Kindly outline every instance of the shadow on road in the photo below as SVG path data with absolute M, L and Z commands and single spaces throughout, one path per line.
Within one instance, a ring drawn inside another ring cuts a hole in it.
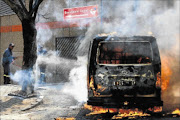
M 0 112 L 4 111 L 8 108 L 10 108 L 14 105 L 21 105 L 23 100 L 18 98 L 12 98 L 7 101 L 3 102 L 0 100 L 0 109 L 1 107 Z

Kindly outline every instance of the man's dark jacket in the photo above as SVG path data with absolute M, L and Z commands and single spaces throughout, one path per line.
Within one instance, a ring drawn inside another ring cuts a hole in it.
M 12 51 L 8 48 L 7 48 L 4 53 L 3 56 L 2 64 L 4 65 L 8 65 L 13 61 L 14 57 L 12 55 Z

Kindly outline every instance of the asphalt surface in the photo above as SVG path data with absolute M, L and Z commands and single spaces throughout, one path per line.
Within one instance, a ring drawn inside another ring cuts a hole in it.
M 21 90 L 21 87 L 17 85 L 1 85 L 0 88 L 0 120 L 55 120 L 53 119 L 58 118 L 61 120 L 73 120 L 72 118 L 76 119 L 77 120 L 111 120 L 115 114 L 103 113 L 105 114 L 97 114 L 88 116 L 88 115 L 91 111 L 87 109 L 84 109 L 83 105 L 87 103 L 80 103 L 74 99 L 74 97 L 70 95 L 66 94 L 62 92 L 62 89 L 64 85 L 63 83 L 60 84 L 55 84 L 40 86 L 35 90 L 39 94 L 37 95 L 39 96 L 26 99 L 19 97 L 12 96 L 8 96 L 9 93 L 12 93 L 16 91 Z M 180 117 L 174 117 L 173 115 L 169 114 L 169 115 L 165 113 L 164 115 L 158 116 L 151 116 L 142 118 L 137 117 L 134 119 L 153 120 L 179 120 L 180 118 Z M 177 105 L 175 105 L 175 107 L 180 107 Z M 129 119 L 128 117 L 124 119 Z
M 21 90 L 21 87 L 17 85 L 4 85 L 0 86 L 0 119 L 3 120 L 8 120 L 12 119 L 17 120 L 30 120 L 28 119 L 35 120 L 42 120 L 40 119 L 46 120 L 50 120 L 59 117 L 72 117 L 77 115 L 80 110 L 82 106 L 82 104 L 78 103 L 72 96 L 65 94 L 61 91 L 63 84 L 60 84 L 56 85 L 48 85 L 42 86 L 37 88 L 36 92 L 40 94 L 36 97 L 25 99 L 18 97 L 12 96 L 8 96 L 8 94 L 14 92 L 18 90 Z

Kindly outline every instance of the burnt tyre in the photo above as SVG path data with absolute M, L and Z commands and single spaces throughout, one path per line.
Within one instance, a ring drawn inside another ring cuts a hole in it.
M 88 98 L 93 97 L 93 91 L 94 90 L 90 89 L 88 91 Z

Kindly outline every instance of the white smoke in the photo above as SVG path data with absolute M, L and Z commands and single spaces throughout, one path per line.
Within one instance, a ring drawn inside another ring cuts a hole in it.
M 49 22 L 55 21 L 54 22 L 58 21 L 62 21 L 63 19 L 63 12 L 62 1 L 57 1 L 45 0 L 45 2 L 44 0 L 40 6 L 39 5 L 39 10 L 37 15 L 36 22 L 37 26 L 39 26 L 37 30 L 37 41 L 38 45 L 45 45 L 45 44 L 53 39 L 54 31 L 50 29 L 49 25 L 44 23 Z M 41 24 L 42 23 L 44 24 Z
M 69 76 L 70 82 L 66 84 L 64 88 L 63 87 L 63 92 L 71 95 L 79 102 L 86 102 L 87 100 L 87 80 L 86 82 L 87 76 L 87 56 L 82 56 L 84 57 L 78 57 L 78 59 L 76 63 L 77 67 L 73 68 L 70 72 Z
M 45 45 L 45 43 L 51 40 L 53 34 L 51 30 L 50 31 L 49 26 L 45 25 L 43 25 L 44 29 L 38 29 L 37 32 L 37 38 L 36 36 L 37 40 L 37 44 L 40 45 Z
M 96 34 L 99 33 L 107 33 L 116 32 L 118 37 L 119 36 L 135 36 L 139 35 L 143 36 L 147 36 L 152 35 L 148 33 L 150 33 L 157 38 L 158 45 L 160 49 L 160 50 L 165 49 L 171 49 L 175 47 L 176 47 L 172 54 L 176 54 L 177 57 L 179 57 L 179 33 L 180 33 L 179 28 L 180 28 L 179 17 L 180 1 L 171 1 L 174 5 L 175 6 L 168 7 L 167 1 L 143 1 L 135 0 L 119 1 L 115 1 L 109 0 L 111 1 L 103 1 L 102 3 L 103 9 L 102 7 L 103 12 L 98 14 L 103 15 L 103 18 L 108 19 L 108 21 L 103 19 L 101 23 L 96 24 L 92 23 L 88 29 L 85 35 L 85 38 L 80 47 L 81 51 L 87 51 L 88 47 L 86 47 L 93 38 L 92 36 L 98 35 Z M 82 50 L 83 46 L 85 48 Z
M 84 53 L 87 55 L 89 47 L 90 41 L 99 33 L 104 33 L 117 32 L 117 36 L 127 36 L 142 35 L 144 36 L 149 35 L 148 33 L 152 32 L 157 39 L 158 45 L 160 49 L 162 54 L 169 55 L 162 50 L 165 49 L 171 49 L 175 48 L 171 54 L 177 59 L 172 66 L 179 67 L 180 56 L 179 53 L 179 32 L 180 34 L 179 27 L 179 7 L 180 1 L 174 1 L 174 7 L 169 8 L 165 5 L 166 1 L 160 1 L 164 4 L 160 5 L 159 1 L 131 0 L 119 0 L 121 1 L 114 0 L 102 1 L 102 14 L 101 11 L 101 5 L 99 4 L 99 18 L 104 18 L 108 19 L 107 21 L 103 19 L 102 22 L 95 22 L 83 20 L 81 27 L 89 23 L 90 24 L 85 34 L 84 41 L 83 39 L 79 48 L 79 53 Z M 64 92 L 73 96 L 79 101 L 87 101 L 87 90 L 86 81 L 87 71 L 86 67 L 87 61 L 86 57 L 78 57 L 78 61 L 71 60 L 57 57 L 56 52 L 49 52 L 48 56 L 39 56 L 37 60 L 38 64 L 42 62 L 47 64 L 55 68 L 56 65 L 63 66 L 67 66 L 67 69 L 72 69 L 68 77 L 69 77 L 70 82 L 66 84 L 63 90 Z M 78 0 L 73 1 L 71 0 L 67 0 L 63 2 L 46 0 L 40 7 L 37 18 L 37 23 L 42 23 L 52 21 L 59 21 L 63 20 L 63 13 L 64 3 L 67 7 L 66 8 L 86 6 L 83 2 Z M 39 44 L 45 44 L 54 37 L 52 36 L 57 36 L 49 27 L 45 25 L 45 29 L 38 29 L 37 34 L 37 39 Z M 96 5 L 101 2 L 98 2 L 91 1 L 86 3 L 88 5 Z M 18 82 L 18 74 L 21 74 L 21 72 L 17 72 L 12 78 Z M 48 76 L 52 77 L 52 74 Z M 78 28 L 82 29 L 83 27 Z
M 153 17 L 153 28 L 152 30 L 154 34 L 159 39 L 158 43 L 159 42 L 161 48 L 169 49 L 169 48 L 173 47 L 177 44 L 179 44 L 179 41 L 177 41 L 178 38 L 176 37 L 179 37 L 180 29 L 179 30 L 180 25 L 179 20 L 179 15 L 180 11 L 179 10 L 180 6 L 178 5 L 180 5 L 180 1 L 176 1 L 177 4 L 176 5 L 174 9 L 169 9 L 161 13 L 154 16 Z M 178 51 L 174 51 L 173 53 L 178 53 Z
M 19 83 L 21 86 L 22 84 L 23 80 L 22 82 L 23 75 L 23 71 L 19 70 L 20 71 L 16 71 L 14 75 L 11 74 L 10 76 L 13 81 Z
M 32 93 L 33 89 L 34 89 L 33 85 L 35 78 L 35 77 L 32 70 L 18 70 L 20 71 L 16 71 L 15 74 L 10 74 L 10 78 L 15 82 L 22 86 L 22 90 L 25 91 L 26 91 L 27 94 Z
M 81 6 L 81 3 L 82 5 L 84 1 L 78 0 L 65 0 L 66 6 L 70 7 L 71 6 L 72 7 Z
M 39 55 L 36 62 L 38 63 L 36 64 L 40 64 L 43 63 L 49 65 L 58 65 L 63 66 L 61 65 L 68 66 L 72 66 L 74 61 L 76 60 L 71 60 L 64 58 L 58 56 L 58 52 L 57 52 L 50 50 L 46 53 L 48 54 L 43 55 Z
M 59 57 L 58 57 L 56 52 L 50 51 L 44 56 L 38 56 L 37 61 L 37 65 L 42 63 L 47 65 L 48 66 L 52 66 L 50 67 L 56 68 L 56 66 L 60 66 L 64 68 L 62 69 L 70 70 L 70 73 L 66 76 L 69 77 L 69 82 L 66 82 L 65 86 L 62 89 L 62 91 L 66 94 L 68 94 L 72 96 L 79 102 L 85 102 L 87 99 L 87 80 L 86 82 L 87 76 L 87 56 L 80 57 L 79 56 L 77 60 L 72 60 Z M 36 84 L 37 88 L 39 86 L 37 82 Z M 35 72 L 38 73 L 38 70 Z M 49 73 L 52 71 L 48 71 Z M 53 77 L 49 78 L 52 79 L 52 78 Z M 59 72 L 61 72 L 60 70 Z M 47 73 L 46 74 L 47 76 Z
M 180 95 L 179 87 L 180 83 L 178 80 L 180 77 L 179 73 L 180 63 L 180 36 L 180 10 L 179 12 L 180 6 L 180 1 L 176 0 L 172 1 L 138 1 L 140 0 L 115 1 L 109 0 L 111 1 L 102 1 L 102 7 L 103 12 L 99 14 L 102 14 L 104 19 L 100 22 L 98 24 L 92 23 L 86 32 L 84 41 L 82 41 L 80 47 L 79 51 L 86 51 L 86 55 L 88 52 L 88 47 L 90 42 L 97 33 L 109 33 L 116 32 L 118 36 L 134 36 L 138 35 L 143 36 L 147 36 L 152 35 L 156 37 L 161 56 L 168 56 L 168 61 L 172 62 L 167 63 L 170 67 L 173 73 L 170 80 L 170 84 L 168 87 L 169 91 L 163 94 L 166 94 L 170 96 L 175 95 Z M 170 7 L 168 2 L 174 3 Z
M 64 82 L 69 80 L 68 77 L 69 72 L 72 68 L 76 66 L 76 60 L 64 58 L 63 57 L 59 57 L 59 53 L 54 51 L 49 50 L 45 55 L 39 55 L 36 62 L 36 72 L 34 73 L 37 73 L 37 81 L 39 76 L 40 71 L 39 70 L 39 66 L 44 65 L 42 64 L 46 65 L 46 73 L 45 71 L 46 79 L 47 79 L 46 82 L 49 83 L 60 82 Z M 63 73 L 63 76 L 60 76 L 60 78 L 56 78 L 56 72 Z
M 153 16 L 153 23 L 152 31 L 156 37 L 158 41 L 158 43 L 160 50 L 162 64 L 163 66 L 163 56 L 166 56 L 168 60 L 166 61 L 172 61 L 165 64 L 168 65 L 172 71 L 171 80 L 170 78 L 169 84 L 167 90 L 163 94 L 164 99 L 170 100 L 174 99 L 174 96 L 176 96 L 180 94 L 180 90 L 179 92 L 180 86 L 180 82 L 177 80 L 180 79 L 179 71 L 180 67 L 180 44 L 180 21 L 179 23 L 180 18 L 179 17 L 180 13 L 179 8 L 180 10 L 180 1 L 175 1 L 174 4 L 175 5 L 174 8 L 171 8 L 161 12 Z

